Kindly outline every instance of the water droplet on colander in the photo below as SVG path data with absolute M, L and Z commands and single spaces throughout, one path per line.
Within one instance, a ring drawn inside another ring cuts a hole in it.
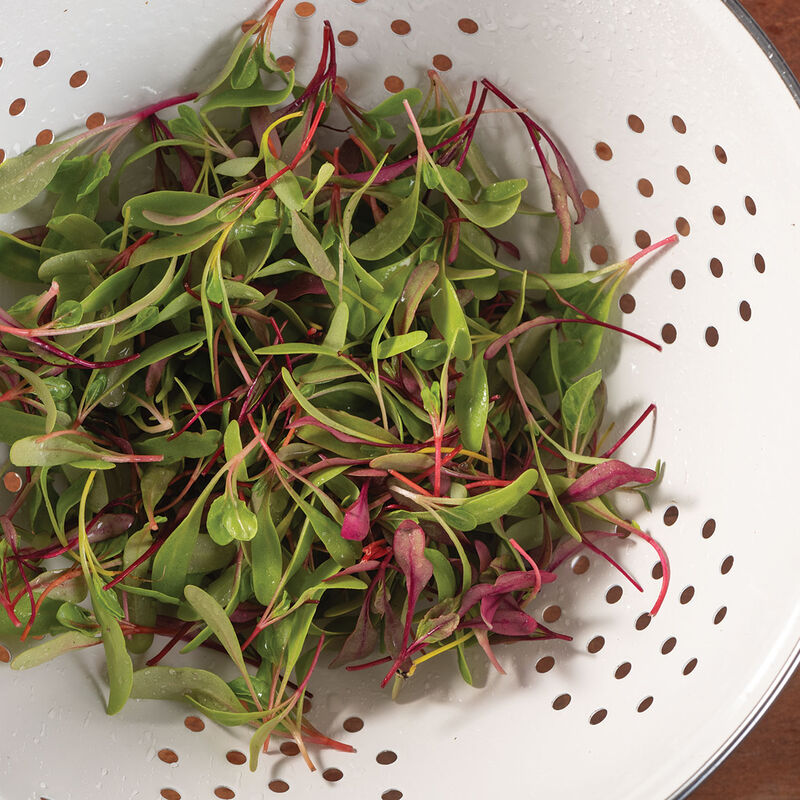
M 530 20 L 530 15 L 511 15 L 506 18 L 504 26 L 509 28 L 522 30 L 528 27 Z
M 56 717 L 57 713 L 57 708 L 53 707 L 49 709 L 47 713 L 49 718 L 53 719 Z
M 106 768 L 102 768 L 101 771 L 101 775 L 105 777 L 106 776 L 109 774 L 109 770 Z

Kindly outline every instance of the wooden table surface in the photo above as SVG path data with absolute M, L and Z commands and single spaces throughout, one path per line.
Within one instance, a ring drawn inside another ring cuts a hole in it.
M 800 800 L 800 671 L 798 671 L 762 719 L 734 752 L 691 796 L 691 800 Z M 800 76 L 800 0 L 740 0 L 777 47 L 795 74 Z

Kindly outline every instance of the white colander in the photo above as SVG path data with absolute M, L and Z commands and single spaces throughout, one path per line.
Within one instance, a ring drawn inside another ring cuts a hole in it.
M 800 543 L 790 505 L 796 497 L 798 360 L 793 339 L 800 285 L 797 189 L 800 87 L 735 0 L 316 0 L 312 3 L 287 0 L 274 31 L 274 50 L 297 61 L 301 78 L 310 76 L 319 53 L 323 18 L 340 34 L 339 66 L 355 98 L 379 101 L 391 87 L 425 85 L 427 69 L 437 67 L 460 98 L 473 78 L 489 77 L 554 133 L 573 163 L 591 209 L 577 236 L 587 264 L 613 262 L 678 229 L 681 241 L 632 273 L 618 316 L 627 327 L 665 343 L 661 355 L 630 339 L 608 340 L 610 414 L 625 428 L 653 401 L 658 414 L 627 442 L 622 457 L 640 466 L 663 458 L 667 467 L 649 514 L 635 510 L 637 521 L 667 547 L 674 579 L 663 608 L 652 621 L 646 614 L 660 588 L 653 550 L 629 540 L 617 542 L 615 555 L 643 582 L 642 596 L 592 553 L 564 564 L 537 606 L 572 642 L 525 643 L 498 649 L 506 678 L 475 665 L 481 689 L 466 687 L 446 655 L 423 668 L 395 703 L 378 688 L 376 674 L 317 670 L 311 719 L 322 730 L 355 746 L 356 754 L 316 751 L 317 773 L 274 744 L 253 775 L 243 763 L 248 733 L 199 720 L 183 705 L 134 700 L 113 719 L 103 713 L 104 678 L 99 648 L 20 674 L 0 664 L 0 794 L 3 800 L 155 800 L 334 796 L 363 800 L 462 798 L 661 798 L 685 796 L 743 736 L 786 680 L 799 656 L 800 600 L 797 583 Z M 86 0 L 3 0 L 0 39 L 0 145 L 6 158 L 34 144 L 164 98 L 202 87 L 224 59 L 242 22 L 263 12 L 256 0 L 137 0 L 100 4 Z M 521 128 L 487 119 L 483 144 L 501 173 L 540 179 Z M 512 232 L 531 264 L 542 264 L 552 245 L 552 228 L 529 226 Z M 0 219 L 0 227 L 14 230 L 33 216 Z

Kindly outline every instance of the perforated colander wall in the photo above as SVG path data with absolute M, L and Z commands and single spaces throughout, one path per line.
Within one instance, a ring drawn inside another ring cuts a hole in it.
M 0 797 L 56 800 L 113 798 L 315 798 L 331 792 L 367 800 L 453 796 L 655 798 L 675 793 L 746 721 L 794 653 L 800 632 L 795 574 L 800 541 L 785 511 L 793 499 L 794 400 L 798 386 L 791 334 L 799 285 L 795 146 L 800 134 L 798 108 L 762 53 L 723 4 L 715 0 L 648 3 L 584 0 L 441 3 L 433 0 L 320 0 L 286 5 L 274 33 L 275 54 L 307 76 L 316 62 L 323 19 L 330 18 L 337 33 L 342 76 L 355 96 L 374 101 L 405 86 L 424 85 L 426 70 L 436 68 L 462 99 L 471 78 L 488 75 L 556 133 L 577 169 L 589 213 L 578 239 L 586 265 L 611 263 L 676 231 L 681 241 L 632 273 L 616 321 L 664 344 L 661 355 L 626 339 L 608 343 L 610 413 L 623 430 L 653 401 L 658 413 L 624 446 L 625 459 L 647 465 L 661 457 L 667 467 L 649 514 L 632 507 L 638 521 L 668 548 L 674 581 L 661 613 L 648 617 L 661 577 L 653 551 L 628 539 L 615 543 L 612 552 L 643 585 L 641 594 L 594 552 L 578 551 L 559 567 L 559 579 L 536 601 L 545 621 L 574 640 L 498 648 L 507 676 L 490 673 L 479 657 L 473 663 L 479 689 L 466 688 L 445 656 L 435 661 L 392 703 L 371 675 L 319 670 L 313 682 L 312 718 L 318 727 L 356 746 L 357 753 L 314 752 L 319 771 L 310 774 L 292 744 L 276 740 L 254 775 L 245 765 L 246 733 L 219 727 L 179 705 L 134 701 L 115 719 L 103 714 L 100 653 L 88 652 L 23 674 L 9 672 L 1 649 Z M 0 158 L 163 97 L 201 87 L 218 66 L 241 23 L 263 10 L 249 1 L 202 5 L 188 0 L 140 0 L 104 6 L 42 1 L 15 7 L 0 35 Z M 483 142 L 500 172 L 537 178 L 523 134 L 488 122 Z M 542 223 L 511 231 L 532 265 L 542 264 L 553 244 Z M 20 214 L 2 227 L 18 227 L 32 219 Z

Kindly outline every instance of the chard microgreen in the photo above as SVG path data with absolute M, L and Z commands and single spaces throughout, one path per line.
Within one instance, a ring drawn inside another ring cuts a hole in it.
M 0 437 L 22 485 L 0 521 L 0 627 L 21 637 L 53 635 L 15 658 L 17 670 L 102 642 L 109 667 L 109 714 L 122 709 L 127 697 L 185 699 L 221 725 L 252 725 L 251 768 L 274 733 L 294 738 L 310 765 L 307 743 L 348 749 L 318 732 L 303 716 L 303 699 L 324 647 L 351 672 L 383 664 L 394 692 L 432 657 L 454 650 L 460 675 L 473 682 L 465 650 L 477 643 L 500 672 L 493 645 L 506 639 L 564 638 L 523 610 L 568 554 L 587 547 L 639 584 L 602 549 L 610 524 L 654 546 L 665 570 L 653 613 L 662 605 L 670 568 L 661 545 L 615 510 L 613 491 L 643 493 L 662 473 L 625 462 L 618 451 L 656 408 L 652 405 L 609 447 L 603 425 L 606 389 L 596 360 L 608 331 L 656 344 L 609 321 L 619 285 L 638 260 L 676 239 L 672 236 L 617 264 L 584 272 L 571 235 L 585 212 L 567 160 L 541 125 L 489 81 L 474 82 L 466 109 L 459 109 L 435 72 L 427 94 L 407 88 L 366 111 L 337 82 L 335 36 L 326 21 L 318 69 L 305 87 L 279 69 L 269 50 L 279 0 L 241 36 L 195 111 L 195 94 L 169 99 L 65 141 L 31 150 L 0 165 L 0 213 L 18 209 L 46 190 L 55 200 L 40 227 L 0 235 L 0 274 L 39 284 L 0 316 Z M 474 137 L 483 115 L 498 112 L 523 120 L 542 169 L 553 209 L 541 212 L 525 203 L 526 179 L 496 175 Z M 527 256 L 493 230 L 519 214 L 540 214 L 557 244 L 546 273 L 525 269 Z M 204 646 L 225 650 L 241 676 L 228 684 L 212 672 L 179 665 L 181 654 Z M 119 176 L 135 172 L 150 189 L 119 202 Z M 335 127 L 317 136 L 335 106 L 351 126 L 337 144 Z M 129 653 L 149 652 L 155 634 L 168 642 L 134 672 Z M 126 138 L 134 150 L 118 166 L 111 156 Z M 178 116 L 165 123 L 159 113 L 175 104 Z M 62 555 L 71 566 L 54 570 L 51 560 Z M 78 605 L 88 592 L 92 610 Z

